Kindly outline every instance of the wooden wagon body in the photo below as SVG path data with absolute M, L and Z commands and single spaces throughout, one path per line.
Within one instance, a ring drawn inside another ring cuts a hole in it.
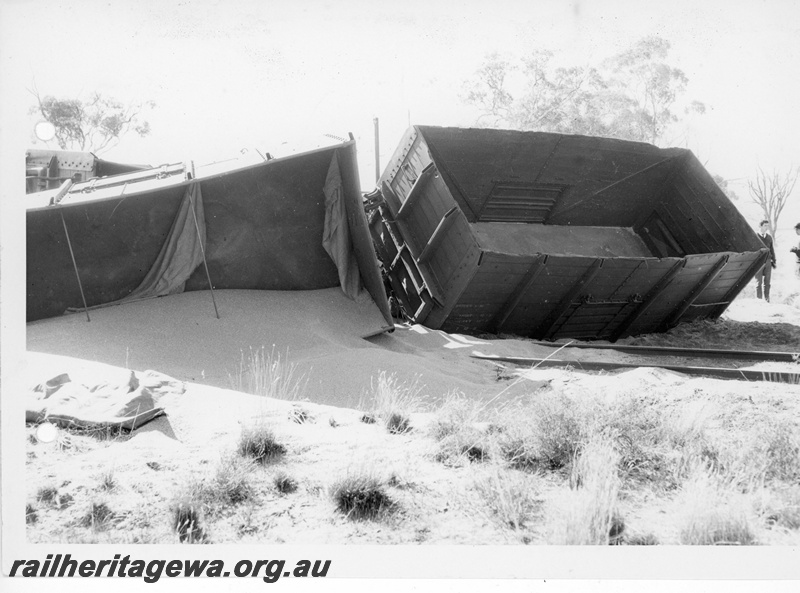
M 690 151 L 604 138 L 499 130 L 414 126 L 407 131 L 379 181 L 369 219 L 373 241 L 393 292 L 412 321 L 448 331 L 508 333 L 542 339 L 570 338 L 614 340 L 629 335 L 665 330 L 683 321 L 718 317 L 764 263 L 767 253 L 756 234 Z

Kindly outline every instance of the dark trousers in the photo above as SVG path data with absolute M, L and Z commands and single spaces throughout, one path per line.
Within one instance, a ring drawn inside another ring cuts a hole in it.
M 772 266 L 769 260 L 760 271 L 756 274 L 757 285 L 756 290 L 758 299 L 764 298 L 767 301 L 769 301 L 771 276 Z M 762 285 L 763 287 L 763 298 L 762 295 Z

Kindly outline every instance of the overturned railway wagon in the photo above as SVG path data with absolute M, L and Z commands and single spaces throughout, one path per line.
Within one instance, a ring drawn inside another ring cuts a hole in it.
M 179 163 L 75 183 L 65 180 L 60 188 L 27 195 L 27 320 L 31 321 L 60 315 L 65 312 L 187 291 L 217 289 L 312 290 L 340 286 L 352 298 L 366 288 L 390 328 L 392 320 L 364 212 L 357 171 L 355 142 L 351 140 L 339 145 L 228 170 L 200 167 Z
M 394 294 L 412 321 L 448 331 L 509 333 L 543 339 L 571 338 L 615 340 L 625 336 L 668 329 L 682 321 L 718 317 L 766 261 L 767 252 L 758 237 L 691 152 L 683 149 L 661 149 L 649 144 L 603 138 L 501 130 L 414 126 L 408 130 L 381 177 L 368 207 L 371 234 Z

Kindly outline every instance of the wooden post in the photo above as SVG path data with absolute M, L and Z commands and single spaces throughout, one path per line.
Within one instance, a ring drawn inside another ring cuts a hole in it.
M 63 226 L 75 273 L 87 318 L 87 322 L 91 322 L 89 314 L 88 308 L 83 290 L 81 281 L 78 270 L 77 265 L 65 220 L 63 216 L 63 212 L 59 210 Z
M 208 282 L 214 308 L 217 319 L 220 318 L 214 294 L 214 291 L 207 264 L 206 256 L 197 218 L 194 201 L 194 191 L 195 187 L 199 187 L 195 181 L 188 189 L 189 193 L 190 204 L 192 209 L 193 217 L 200 245 L 205 270 Z

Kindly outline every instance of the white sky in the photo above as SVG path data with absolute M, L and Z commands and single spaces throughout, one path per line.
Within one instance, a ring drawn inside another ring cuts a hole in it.
M 462 82 L 473 74 L 487 53 L 495 51 L 518 57 L 536 47 L 553 49 L 564 63 L 587 65 L 616 53 L 645 35 L 658 34 L 672 43 L 671 63 L 689 76 L 688 98 L 704 101 L 710 109 L 673 143 L 691 149 L 710 170 L 732 180 L 742 203 L 747 201 L 746 179 L 755 175 L 756 166 L 782 170 L 800 162 L 800 113 L 797 82 L 800 71 L 800 2 L 789 0 L 675 0 L 659 3 L 637 1 L 463 0 L 458 1 L 294 0 L 75 2 L 0 0 L 0 82 L 3 91 L 4 127 L 19 126 L 23 147 L 31 144 L 33 122 L 26 114 L 34 82 L 42 94 L 85 97 L 94 90 L 127 101 L 155 100 L 157 109 L 147 115 L 154 132 L 144 140 L 130 136 L 103 156 L 114 161 L 155 164 L 194 158 L 196 164 L 235 157 L 244 148 L 281 155 L 295 147 L 311 147 L 329 134 L 345 138 L 352 131 L 358 143 L 363 190 L 374 183 L 373 116 L 380 119 L 381 165 L 385 165 L 409 122 L 415 124 L 472 126 L 478 114 L 459 100 Z M 797 187 L 782 227 L 800 215 L 800 191 Z

